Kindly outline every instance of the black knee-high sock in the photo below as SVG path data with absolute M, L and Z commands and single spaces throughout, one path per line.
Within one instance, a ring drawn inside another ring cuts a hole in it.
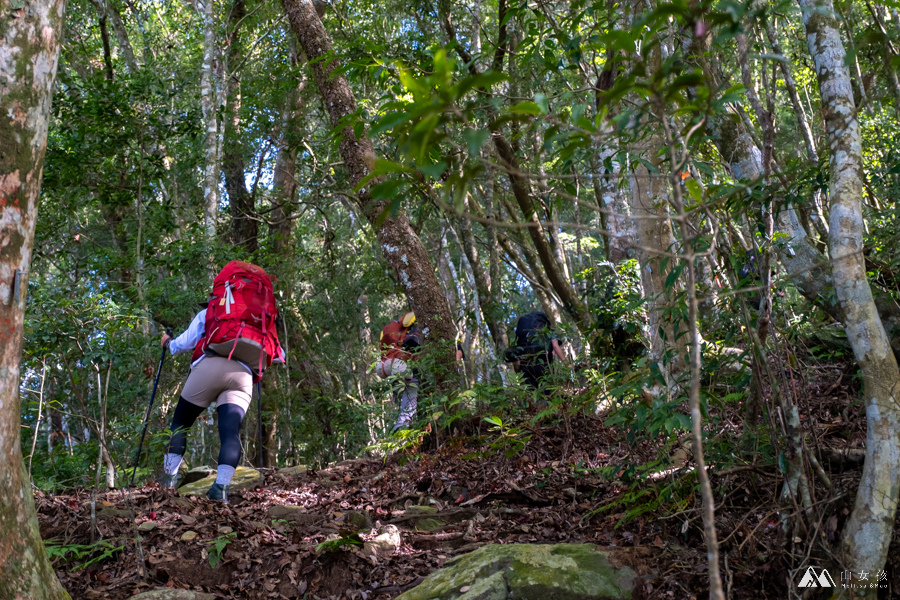
M 187 431 L 205 409 L 189 402 L 180 397 L 176 406 L 170 429 L 173 432 L 168 445 L 167 453 L 175 454 L 183 456 L 186 450 L 186 435 Z
M 245 412 L 241 407 L 233 404 L 218 405 L 217 411 L 218 415 L 218 428 L 220 440 L 220 450 L 218 461 L 219 465 L 228 465 L 236 468 L 241 460 L 240 428 Z

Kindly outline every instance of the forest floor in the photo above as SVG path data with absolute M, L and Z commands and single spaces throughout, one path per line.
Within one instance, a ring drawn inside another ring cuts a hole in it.
M 264 486 L 231 494 L 229 507 L 202 499 L 187 499 L 152 485 L 132 490 L 129 501 L 123 490 L 98 493 L 96 527 L 92 527 L 90 491 L 36 496 L 42 535 L 70 553 L 54 560 L 58 575 L 74 599 L 123 599 L 142 591 L 163 586 L 201 590 L 226 599 L 311 598 L 387 600 L 414 586 L 454 556 L 488 543 L 587 543 L 619 548 L 618 557 L 642 575 L 634 598 L 681 599 L 705 597 L 708 592 L 706 555 L 695 476 L 682 471 L 655 478 L 631 478 L 631 467 L 653 464 L 660 448 L 650 443 L 628 445 L 621 431 L 604 425 L 602 418 L 579 416 L 566 423 L 523 430 L 524 449 L 515 438 L 489 433 L 430 441 L 431 447 L 381 460 L 346 461 L 324 470 L 296 473 L 265 471 Z M 860 464 L 839 459 L 839 452 L 862 447 L 865 427 L 859 408 L 845 409 L 857 395 L 852 369 L 831 366 L 799 380 L 803 424 L 810 424 L 833 486 L 831 492 L 817 480 L 812 499 L 825 509 L 810 531 L 783 532 L 779 522 L 781 476 L 773 466 L 739 461 L 711 465 L 723 576 L 731 599 L 798 598 L 796 585 L 810 563 L 821 568 L 822 549 L 807 539 L 835 539 L 854 499 Z M 381 524 L 399 528 L 401 545 L 371 554 L 358 544 L 374 538 Z M 893 589 L 900 589 L 900 544 L 895 540 L 888 569 Z M 720 414 L 721 431 L 740 437 L 740 416 Z M 345 545 L 319 550 L 319 544 L 334 537 L 344 539 Z M 143 552 L 146 580 L 138 571 L 137 551 Z M 107 542 L 92 545 L 92 529 Z M 432 515 L 410 507 L 430 505 Z M 139 549 L 134 540 L 139 528 L 142 541 Z M 508 459 L 506 449 L 519 450 Z

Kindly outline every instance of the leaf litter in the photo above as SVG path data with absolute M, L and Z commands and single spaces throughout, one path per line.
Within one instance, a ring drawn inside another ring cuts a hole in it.
M 89 489 L 56 495 L 35 494 L 42 536 L 53 544 L 54 568 L 72 598 L 121 600 L 156 587 L 190 589 L 232 599 L 270 599 L 387 600 L 413 587 L 454 556 L 490 543 L 590 543 L 617 549 L 616 560 L 635 569 L 640 577 L 633 596 L 637 599 L 699 598 L 708 594 L 706 553 L 695 477 L 685 470 L 673 470 L 657 481 L 629 480 L 630 467 L 654 461 L 659 445 L 623 443 L 621 433 L 594 417 L 578 416 L 566 427 L 533 427 L 529 441 L 513 455 L 491 450 L 484 437 L 463 434 L 443 440 L 439 448 L 419 448 L 417 453 L 340 462 L 327 469 L 299 474 L 265 470 L 263 486 L 229 494 L 229 506 L 198 498 L 186 498 L 152 484 L 129 492 L 136 518 L 133 522 L 125 492 L 116 490 L 98 494 L 96 528 L 92 531 Z M 788 540 L 780 527 L 777 499 L 781 479 L 775 467 L 745 465 L 711 470 L 717 503 L 717 520 L 724 579 L 733 599 L 785 598 L 794 584 L 796 553 L 806 551 L 801 539 Z M 816 442 L 825 448 L 859 444 L 865 430 L 847 428 L 842 389 L 821 396 L 812 389 L 806 410 L 819 422 Z M 833 540 L 842 525 L 859 478 L 858 465 L 830 473 L 839 499 L 819 534 Z M 137 568 L 141 551 L 148 576 L 144 581 Z M 84 548 L 106 549 L 99 556 Z M 135 544 L 135 524 L 142 543 Z M 900 555 L 895 541 L 890 555 Z

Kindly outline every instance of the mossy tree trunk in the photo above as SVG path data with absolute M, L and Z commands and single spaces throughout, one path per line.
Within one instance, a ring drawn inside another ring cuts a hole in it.
M 231 72 L 225 73 L 226 104 L 225 111 L 222 167 L 231 215 L 232 241 L 234 245 L 242 247 L 251 255 L 258 250 L 258 222 L 255 207 L 255 194 L 247 189 L 246 180 L 244 146 L 241 138 L 242 132 L 241 110 L 242 98 L 242 80 L 244 64 L 244 56 L 242 47 L 241 30 L 246 14 L 245 0 L 234 0 L 229 15 L 226 64 Z
M 424 337 L 430 343 L 446 342 L 448 349 L 457 334 L 447 300 L 444 296 L 426 248 L 402 211 L 392 215 L 388 200 L 373 200 L 370 195 L 371 188 L 378 183 L 377 179 L 355 192 L 354 200 L 375 230 L 385 257 L 406 294 L 412 308 L 421 324 Z M 340 61 L 333 57 L 333 45 L 312 0 L 281 0 L 291 27 L 308 62 L 334 128 L 340 128 L 339 150 L 349 175 L 349 183 L 355 189 L 374 168 L 375 155 L 372 144 L 367 137 L 356 135 L 350 119 L 357 109 L 356 100 L 345 76 L 340 73 Z M 448 351 L 436 358 L 446 371 L 446 382 L 455 373 L 454 354 Z
M 838 23 L 831 0 L 799 0 L 809 49 L 817 75 L 830 157 L 830 189 L 829 247 L 835 293 L 844 314 L 843 325 L 861 370 L 864 386 L 867 421 L 866 459 L 854 507 L 843 531 L 841 554 L 845 568 L 855 573 L 867 572 L 876 573 L 884 568 L 891 539 L 900 490 L 900 372 L 876 306 L 868 280 L 863 253 L 862 176 L 862 150 L 851 81 Z M 858 597 L 877 597 L 877 589 L 857 589 Z
M 33 600 L 70 598 L 61 586 L 46 555 L 39 533 L 30 480 L 21 454 L 19 389 L 25 301 L 50 113 L 50 106 L 58 59 L 66 0 L 30 0 L 23 2 L 0 0 L 0 113 L 0 275 L 0 598 L 26 598 Z

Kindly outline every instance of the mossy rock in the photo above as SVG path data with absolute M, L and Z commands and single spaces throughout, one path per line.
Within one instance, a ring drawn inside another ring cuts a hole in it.
M 208 466 L 198 466 L 200 467 L 195 467 L 182 473 L 182 477 L 181 485 L 184 486 L 199 481 L 208 477 L 211 475 L 215 476 L 217 470 Z
M 405 508 L 404 515 L 407 516 L 419 515 L 426 516 L 435 514 L 439 511 L 436 507 L 427 505 L 413 505 Z
M 298 465 L 299 466 L 294 466 L 282 468 L 277 470 L 277 474 L 292 477 L 298 477 L 306 475 L 308 470 L 306 466 Z
M 415 524 L 415 528 L 420 531 L 430 531 L 441 528 L 447 524 L 443 521 L 432 518 L 425 518 L 417 520 Z
M 279 506 L 275 505 L 269 507 L 267 511 L 268 516 L 273 519 L 283 519 L 287 521 L 292 521 L 304 525 L 312 525 L 321 522 L 325 518 L 321 515 L 307 512 L 305 508 L 293 505 Z
M 229 488 L 229 492 L 253 488 L 263 483 L 263 478 L 260 472 L 254 469 L 241 466 L 238 466 Z M 215 472 L 210 475 L 193 483 L 181 486 L 178 491 L 181 495 L 188 496 L 204 496 L 215 481 L 216 477 Z
M 433 573 L 418 586 L 399 596 L 397 600 L 616 600 L 630 599 L 636 575 L 632 568 L 615 568 L 608 559 L 608 553 L 597 550 L 593 544 L 569 544 L 547 545 L 510 544 L 506 545 L 489 545 L 449 561 L 446 567 Z
M 373 525 L 373 522 L 370 516 L 366 512 L 352 511 L 347 511 L 344 515 L 344 522 L 357 530 L 368 529 L 372 529 Z
M 216 600 L 216 596 L 212 594 L 179 589 L 160 588 L 132 596 L 129 600 Z

